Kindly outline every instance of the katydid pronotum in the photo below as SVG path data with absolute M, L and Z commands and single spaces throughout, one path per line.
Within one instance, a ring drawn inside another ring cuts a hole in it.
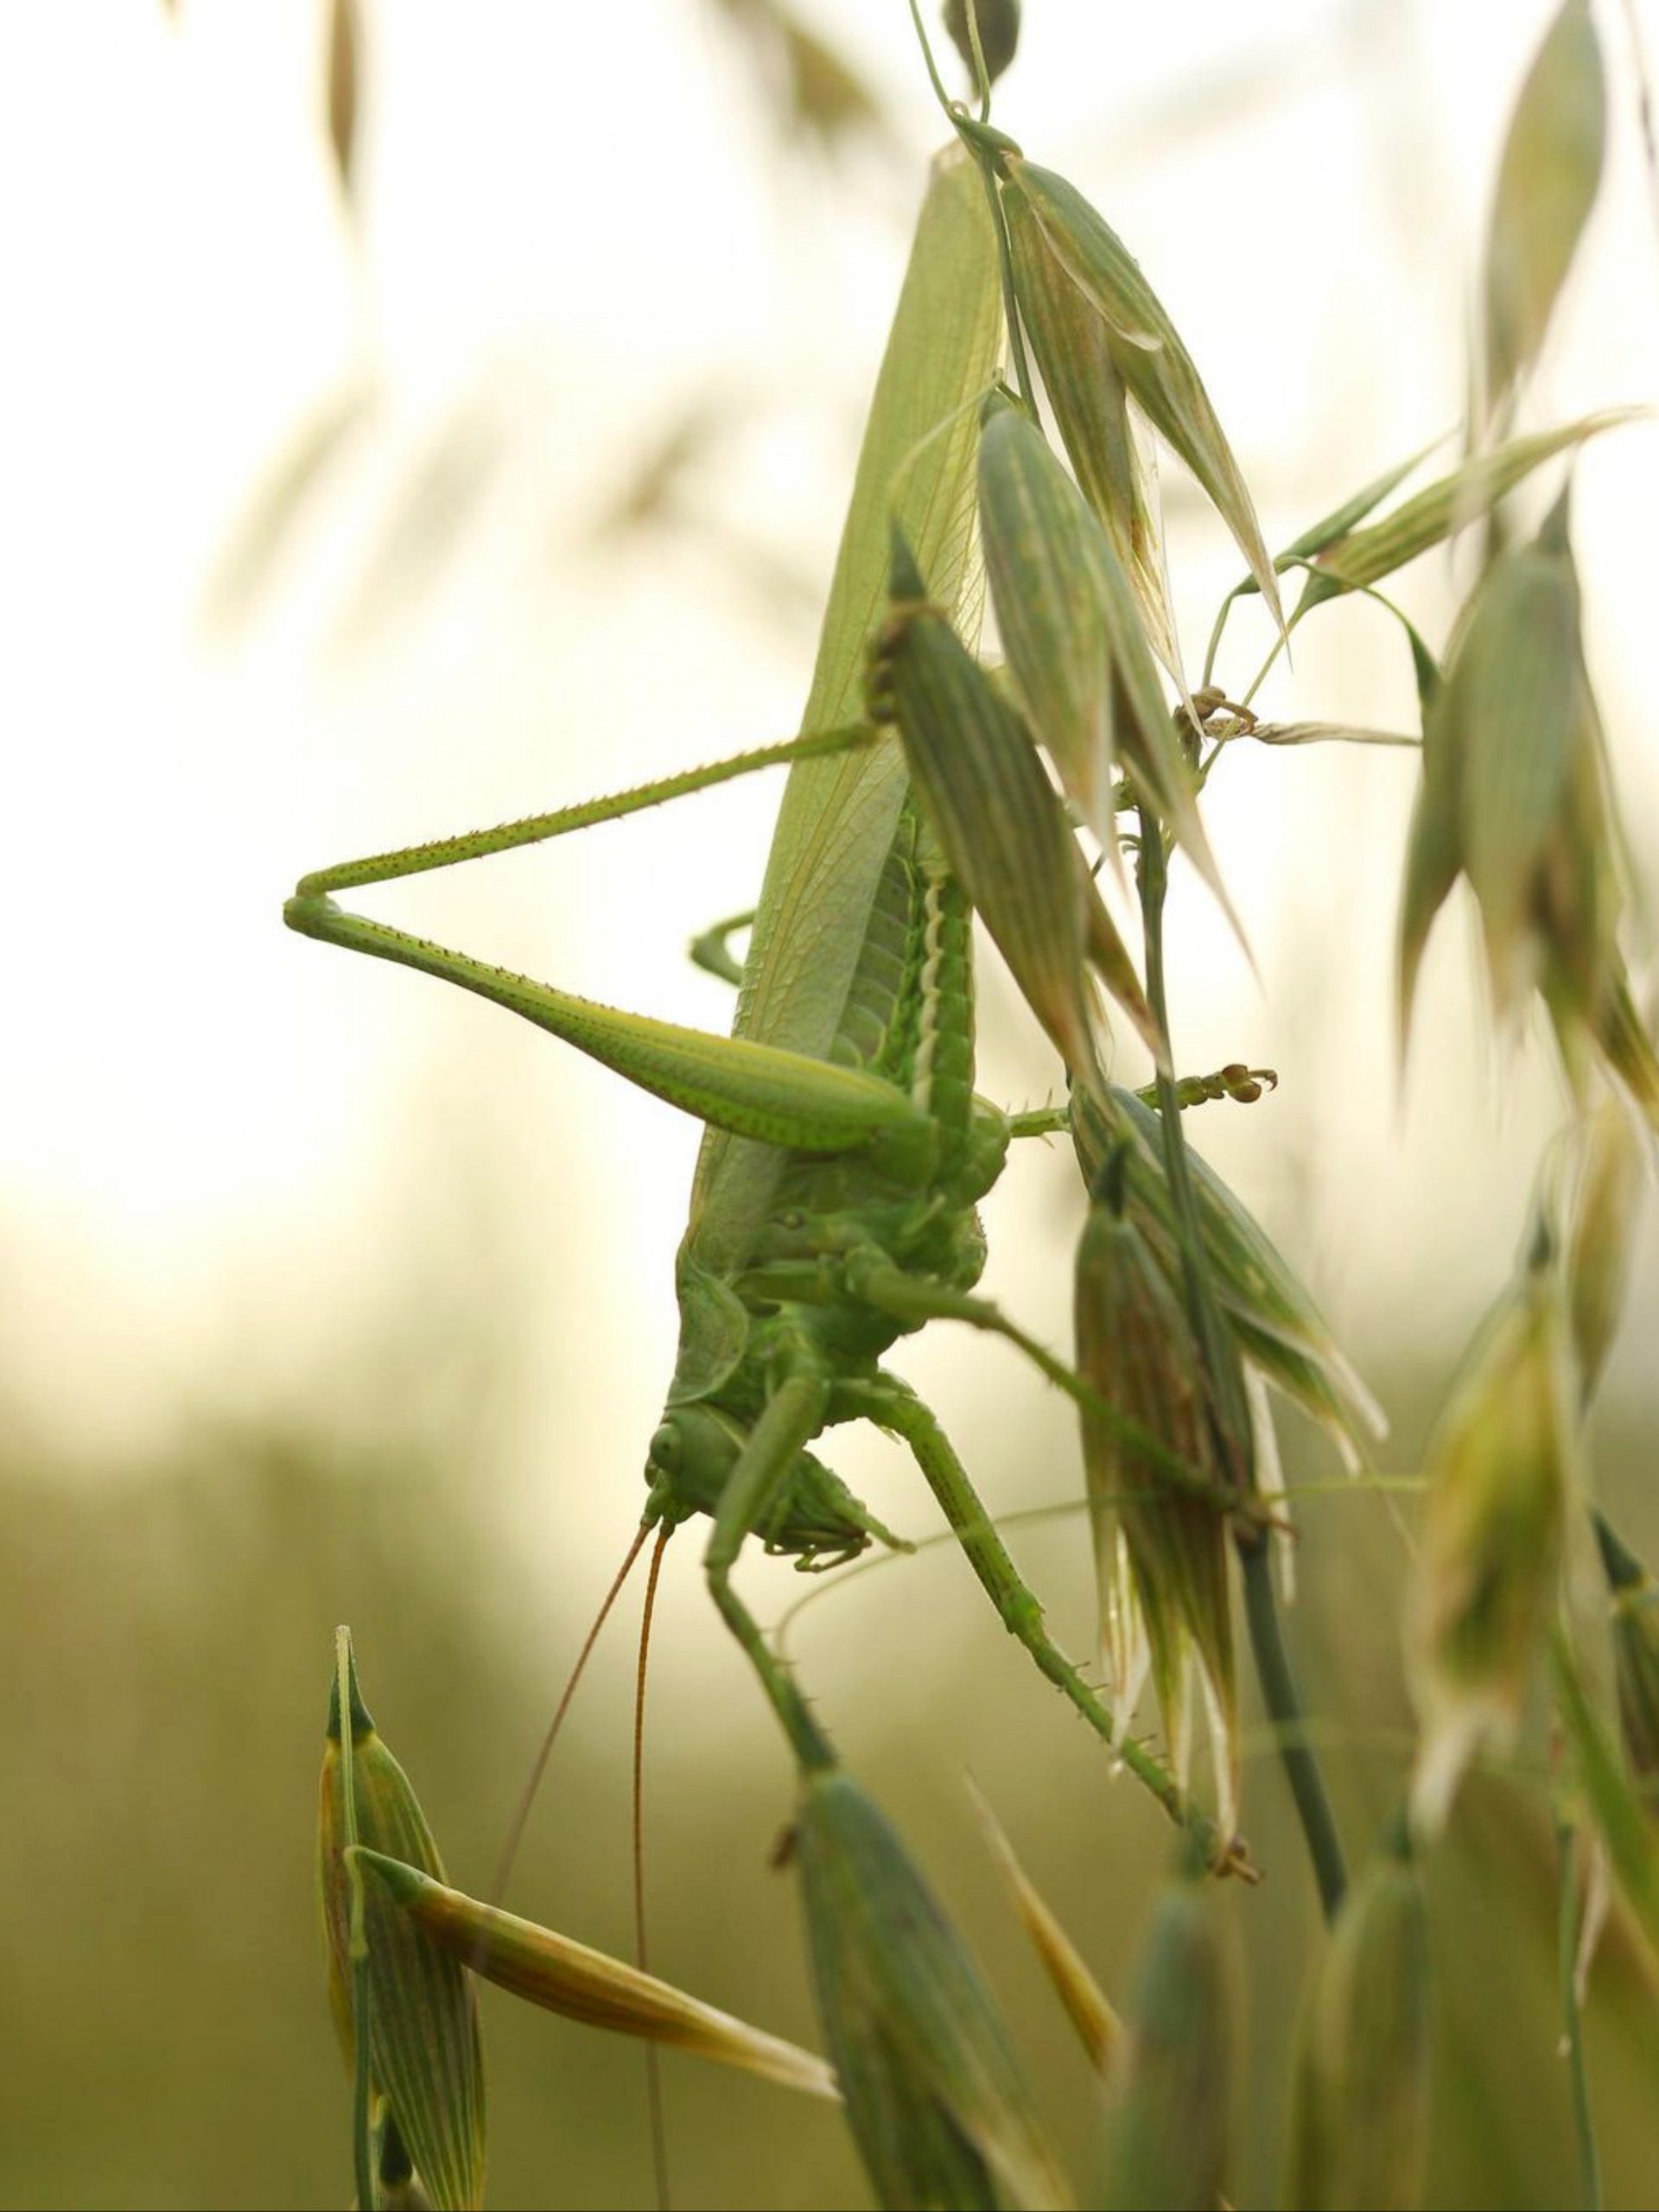
M 1064 1387 L 1087 1388 L 989 1303 L 972 1295 L 985 1251 L 974 1207 L 1000 1173 L 1012 1133 L 1008 1117 L 974 1096 L 970 912 L 912 793 L 899 741 L 861 716 L 867 652 L 886 602 L 889 528 L 896 518 L 946 604 L 972 599 L 971 522 L 979 402 L 999 378 L 1003 302 L 994 233 L 974 168 L 957 157 L 938 166 L 926 200 L 868 426 L 801 736 L 607 799 L 322 870 L 302 878 L 285 916 L 296 931 L 435 975 L 512 1008 L 708 1124 L 677 1271 L 682 1331 L 677 1369 L 649 1457 L 646 1522 L 667 1529 L 700 1510 L 715 1522 L 704 1563 L 715 1603 L 748 1653 L 804 1765 L 830 1762 L 829 1741 L 731 1584 L 732 1567 L 751 1533 L 810 1567 L 849 1558 L 887 1533 L 808 1448 L 827 1427 L 869 1419 L 907 1444 L 1009 1631 L 1219 1866 L 1235 1851 L 1156 1758 L 1129 1739 L 1056 1644 L 931 1410 L 879 1362 L 898 1337 L 934 1318 L 955 1318 L 1008 1336 Z M 605 1008 L 337 908 L 334 894 L 540 842 L 785 760 L 792 764 L 755 920 L 734 1036 L 727 1039 Z

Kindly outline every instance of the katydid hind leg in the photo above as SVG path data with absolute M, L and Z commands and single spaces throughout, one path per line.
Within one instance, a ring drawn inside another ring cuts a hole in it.
M 1105 1705 L 1048 1634 L 1040 1602 L 1020 1573 L 958 1456 L 931 1408 L 897 1377 L 884 1373 L 870 1384 L 846 1387 L 841 1395 L 906 1444 L 976 1574 L 1010 1634 L 1024 1647 L 1039 1669 L 1067 1699 L 1116 1757 L 1151 1791 L 1168 1816 L 1191 1834 L 1209 1864 L 1243 1873 L 1250 1871 L 1241 1843 L 1223 1835 L 1156 1758 L 1119 1730 Z

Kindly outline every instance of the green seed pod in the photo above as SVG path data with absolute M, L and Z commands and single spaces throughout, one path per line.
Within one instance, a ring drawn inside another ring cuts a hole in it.
M 1057 263 L 1099 316 L 1110 359 L 1129 395 L 1196 478 L 1232 533 L 1277 625 L 1283 621 L 1273 564 L 1264 544 L 1249 494 L 1191 357 L 1132 256 L 1101 216 L 1065 179 L 1009 154 L 1002 190 L 1017 290 L 1039 297 L 1050 278 L 1033 266 L 1029 241 L 1033 224 Z
M 1624 1546 L 1604 1516 L 1597 1511 L 1593 1517 L 1601 1557 L 1611 1597 L 1611 1637 L 1615 1662 L 1619 1716 L 1626 1758 L 1649 1813 L 1659 1821 L 1659 1587 L 1640 1560 Z
M 1116 2212 L 1194 2212 L 1219 2203 L 1225 2191 L 1230 2133 L 1236 2023 L 1236 1991 L 1211 1884 L 1188 1876 L 1168 1886 L 1160 1898 L 1141 1958 L 1108 2128 L 1105 2190 L 1100 2201 Z
M 817 2008 L 841 2083 L 849 2119 L 879 2202 L 890 2209 L 1065 2206 L 1069 2196 L 1028 2102 L 1000 2016 L 969 1954 L 878 1808 L 844 1773 L 830 1769 L 805 1777 L 795 1835 Z
M 1020 26 L 1020 0 L 972 0 L 980 47 L 988 82 L 994 82 L 1004 73 L 1015 54 Z M 974 45 L 968 18 L 968 0 L 947 0 L 944 13 L 945 27 L 972 81 L 976 73 Z
M 1404 1838 L 1374 1859 L 1350 1890 L 1313 1974 L 1301 2018 L 1287 2202 L 1294 2212 L 1340 2212 L 1360 2205 L 1383 2212 L 1408 2212 L 1420 2202 L 1428 2134 L 1432 2014 L 1431 1964 L 1425 1900 Z
M 1174 676 L 1180 671 L 1156 513 L 1156 485 L 1137 448 L 1128 411 L 1127 389 L 1112 359 L 1106 323 L 1051 250 L 1029 202 L 1020 194 L 1003 195 L 1020 319 L 1052 405 L 1060 437 L 1082 493 L 1103 528 L 1132 589 L 1146 638 L 1160 661 Z
M 1565 0 L 1536 55 L 1516 103 L 1501 161 L 1486 253 L 1484 295 L 1484 402 L 1489 416 L 1501 412 L 1535 362 L 1599 188 L 1605 151 L 1605 84 L 1599 45 L 1586 0 Z
M 1387 1431 L 1380 1409 L 1341 1352 L 1313 1300 L 1259 1225 L 1197 1151 L 1187 1147 L 1211 1283 L 1241 1349 L 1252 1365 L 1331 1433 L 1346 1464 L 1357 1468 L 1370 1441 Z M 1111 1145 L 1128 1140 L 1135 1145 L 1133 1173 L 1126 1179 L 1126 1213 L 1153 1249 L 1170 1288 L 1181 1294 L 1181 1265 L 1173 1205 L 1166 1181 L 1158 1116 L 1133 1093 L 1114 1085 L 1105 1103 L 1074 1093 L 1071 1115 L 1074 1145 L 1085 1185 L 1095 1188 Z
M 1226 899 L 1198 810 L 1194 778 L 1165 700 L 1130 585 L 1103 531 L 1036 425 L 1005 400 L 988 408 L 980 454 L 980 513 L 986 564 L 1008 664 L 1031 728 L 1049 751 L 1066 789 L 1104 847 L 1116 852 L 1115 807 L 1110 773 L 1115 754 L 1130 769 L 1139 794 L 1165 819 L 1224 906 Z
M 1126 1726 L 1135 1688 L 1125 1630 L 1122 1547 L 1177 1777 L 1185 1784 L 1190 1754 L 1190 1658 L 1196 1651 L 1211 1726 L 1222 1832 L 1231 1835 L 1236 1818 L 1236 1698 L 1227 1553 L 1227 1516 L 1207 1500 L 1173 1489 L 1113 1422 L 1085 1408 L 1082 1418 L 1084 1461 L 1100 1591 L 1103 1649 L 1114 1669 L 1119 1724 Z M 1226 1472 L 1215 1444 L 1201 1362 L 1184 1309 L 1142 1235 L 1122 1211 L 1122 1180 L 1111 1201 L 1092 1205 L 1079 1246 L 1076 1270 L 1077 1365 L 1110 1406 L 1174 1454 L 1223 1485 Z
M 1579 586 L 1568 543 L 1565 493 L 1531 544 L 1508 549 L 1490 564 L 1462 614 L 1441 682 L 1424 718 L 1424 783 L 1414 823 L 1402 917 L 1401 955 L 1402 1034 L 1419 960 L 1435 913 L 1459 869 L 1466 873 L 1479 910 L 1492 999 L 1500 1016 L 1516 1017 L 1534 986 L 1542 992 L 1570 1074 L 1579 1071 L 1585 1046 L 1604 1034 L 1608 1001 L 1621 976 L 1616 936 L 1621 899 L 1602 730 L 1582 653 Z
M 486 2151 L 484 2077 L 475 1994 L 465 1968 L 426 1942 L 391 1900 L 371 1887 L 365 1891 L 371 2083 L 389 2114 L 381 2157 L 401 2142 L 430 2202 L 442 2211 L 481 2204 Z M 444 1881 L 444 1870 L 435 1840 L 403 1769 L 378 1735 L 359 1694 L 353 1657 L 348 1674 L 352 1783 L 356 1840 Z M 331 2005 L 350 2063 L 356 2041 L 351 1953 L 352 1878 L 343 1857 L 350 1833 L 345 1808 L 339 1682 L 331 1699 L 321 1787 L 319 1874 Z
M 1061 807 L 1018 714 L 999 695 L 938 609 L 931 605 L 903 537 L 895 529 L 892 581 L 893 613 L 877 643 L 869 685 L 871 716 L 896 723 L 923 804 L 952 868 L 1005 957 L 1022 993 L 1077 1079 L 1087 1087 L 1104 1087 L 1085 961 L 1096 937 L 1090 911 L 1100 903 Z M 1137 984 L 1129 1010 L 1150 1039 L 1157 1033 Z
M 1438 1833 L 1467 1762 L 1484 1743 L 1504 1751 L 1510 1746 L 1555 1588 L 1575 1446 L 1567 1315 L 1557 1271 L 1541 1236 L 1530 1265 L 1497 1305 L 1475 1340 L 1427 1454 L 1428 1488 L 1408 1623 L 1408 1669 L 1423 1732 L 1413 1785 L 1412 1822 L 1421 1834 Z

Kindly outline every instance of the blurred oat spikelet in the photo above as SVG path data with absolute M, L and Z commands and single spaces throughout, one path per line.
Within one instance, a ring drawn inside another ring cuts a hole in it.
M 474 1988 L 464 1967 L 430 1945 L 390 1898 L 369 1885 L 361 1897 L 369 2018 L 369 2077 L 377 2131 L 379 2177 L 407 2190 L 411 2161 L 420 2190 L 437 2208 L 468 2208 L 482 2203 L 486 2147 L 483 2063 Z M 358 2032 L 353 1951 L 353 1885 L 361 1880 L 344 1856 L 351 1839 L 445 1880 L 438 1849 L 406 1775 L 377 1732 L 361 1697 L 347 1640 L 347 1692 L 353 1813 L 348 1816 L 339 1681 L 331 1694 L 319 1815 L 319 1878 L 330 2003 L 349 2067 L 356 2062 Z
M 1527 1263 L 1478 1332 L 1427 1450 L 1428 1489 L 1408 1613 L 1408 1669 L 1422 1731 L 1412 1790 L 1412 1824 L 1424 1836 L 1439 1832 L 1468 1762 L 1484 1745 L 1503 1752 L 1511 1747 L 1557 1586 L 1567 1504 L 1575 1480 L 1577 1407 L 1565 1286 L 1554 1234 L 1541 1210 Z
M 1407 2212 L 1420 2202 L 1428 2138 L 1432 2015 L 1431 1962 L 1427 1911 L 1403 1830 L 1376 1854 L 1349 1891 L 1313 1972 L 1300 2019 L 1286 2202 L 1296 2212 L 1340 2212 L 1340 2208 L 1363 2206 L 1382 2212 Z
M 1236 2025 L 1235 1978 L 1212 1884 L 1195 1867 L 1165 1888 L 1141 1951 L 1128 2012 L 1124 2054 L 1115 2073 L 1108 2120 L 1104 2189 L 1098 2201 L 1117 2212 L 1193 2212 L 1224 2202 L 1230 2145 Z
M 850 2125 L 882 2207 L 1058 2207 L 1071 2200 L 1033 2113 L 999 2013 L 964 1946 L 874 1802 L 842 1771 L 830 1768 L 804 1777 L 794 1835 L 818 2012 L 836 2068 Z
M 1516 105 L 1500 162 L 1485 257 L 1481 394 L 1486 423 L 1502 423 L 1540 353 L 1551 316 L 1599 190 L 1605 151 L 1605 80 L 1600 49 L 1587 0 L 1565 0 L 1540 46 Z
M 1622 901 L 1620 835 L 1613 810 L 1602 725 L 1583 657 L 1579 583 L 1569 543 L 1565 491 L 1533 542 L 1502 551 L 1486 569 L 1460 617 L 1441 681 L 1424 717 L 1424 772 L 1408 845 L 1400 937 L 1400 1010 L 1403 1047 L 1422 953 L 1436 913 L 1461 873 L 1477 899 L 1492 1002 L 1501 1021 L 1513 1027 L 1534 988 L 1542 995 L 1567 1071 L 1582 1089 L 1591 1047 L 1597 1048 L 1649 1115 L 1659 1115 L 1659 1063 L 1632 1013 L 1617 932 Z
M 1147 1653 L 1177 1776 L 1185 1789 L 1190 1764 L 1192 1690 L 1195 1667 L 1210 1725 L 1222 1832 L 1233 1834 L 1237 1809 L 1236 1692 L 1228 1568 L 1228 1513 L 1216 1499 L 1182 1491 L 1105 1415 L 1084 1408 L 1082 1421 L 1085 1471 L 1100 1592 L 1102 1642 L 1120 1729 L 1129 1723 Z M 1181 1302 L 1159 1265 L 1151 1246 L 1126 1210 L 1124 1183 L 1132 1162 L 1127 1144 L 1109 1156 L 1080 1241 L 1075 1272 L 1077 1366 L 1110 1407 L 1224 1492 L 1227 1471 L 1216 1440 L 1201 1356 Z

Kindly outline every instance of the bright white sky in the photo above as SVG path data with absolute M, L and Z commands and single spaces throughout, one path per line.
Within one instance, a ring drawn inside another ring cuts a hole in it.
M 787 732 L 805 689 L 812 620 L 765 576 L 766 560 L 820 592 L 925 156 L 938 138 L 900 0 L 814 9 L 890 95 L 901 152 L 842 168 L 782 153 L 752 71 L 708 0 L 369 4 L 361 245 L 342 220 L 320 126 L 318 10 L 289 0 L 62 0 L 0 17 L 0 182 L 8 339 L 0 459 L 10 842 L 3 879 L 10 1070 L 0 1094 L 0 1384 L 29 1422 L 79 1448 L 164 1431 L 181 1403 L 251 1408 L 316 1389 L 372 1357 L 396 1373 L 403 1320 L 423 1344 L 492 1291 L 517 1301 L 523 1341 L 570 1433 L 604 1438 L 594 1481 L 636 1469 L 671 1357 L 670 1274 L 696 1132 L 495 1012 L 286 935 L 277 906 L 300 869 L 547 805 Z M 1026 42 L 998 119 L 1097 200 L 1137 253 L 1197 356 L 1276 542 L 1459 415 L 1461 325 L 1504 111 L 1550 8 L 1541 0 L 1195 0 L 1151 10 L 1094 0 L 1027 0 Z M 1364 1336 L 1406 1293 L 1419 1328 L 1459 1327 L 1503 1267 L 1552 1100 L 1547 1082 L 1471 1046 L 1465 930 L 1443 925 L 1406 1114 L 1390 1074 L 1389 945 L 1410 761 L 1303 753 L 1230 761 L 1209 808 L 1212 835 L 1258 951 L 1263 996 L 1190 881 L 1174 950 L 1182 1060 L 1276 1063 L 1275 1144 L 1221 1109 L 1201 1138 L 1281 1228 L 1338 1314 Z M 385 910 L 597 996 L 721 1027 L 724 995 L 680 960 L 691 930 L 749 898 L 776 794 L 772 785 L 388 897 Z M 1597 664 L 1637 852 L 1659 868 L 1650 670 L 1659 428 L 1641 427 L 1586 455 L 1577 508 Z M 1588 252 L 1535 402 L 1539 420 L 1659 395 L 1659 241 L 1634 139 L 1624 16 L 1602 8 L 1618 105 L 1613 159 Z M 212 619 L 213 581 L 255 490 L 317 411 L 358 388 L 368 409 L 266 592 L 233 624 Z M 1412 711 L 1404 658 L 1380 623 L 1347 608 L 1309 629 L 1280 709 L 1396 723 Z M 727 410 L 730 434 L 690 483 L 713 524 L 601 543 L 595 526 L 650 443 L 699 395 Z M 1236 562 L 1171 469 L 1173 560 L 1194 652 Z M 441 446 L 471 507 L 452 560 L 429 565 L 409 486 Z M 993 994 L 982 1087 L 1041 1093 L 1044 1058 Z M 1064 1268 L 1009 1240 L 998 1282 L 1063 1339 Z M 1440 570 L 1405 594 L 1444 633 Z

